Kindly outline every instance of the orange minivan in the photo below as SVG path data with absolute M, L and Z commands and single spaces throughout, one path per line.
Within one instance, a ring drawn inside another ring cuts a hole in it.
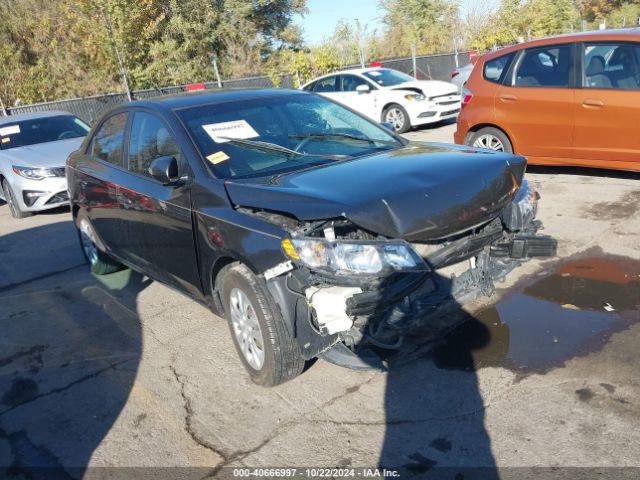
M 455 143 L 517 153 L 528 157 L 530 164 L 569 165 L 640 171 L 640 28 L 578 33 L 527 42 L 486 54 L 477 61 L 463 92 L 462 110 L 458 118 Z

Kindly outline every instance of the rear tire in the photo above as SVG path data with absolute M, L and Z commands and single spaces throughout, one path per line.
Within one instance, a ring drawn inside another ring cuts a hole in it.
M 477 148 L 482 148 L 509 153 L 513 153 L 513 147 L 507 135 L 499 129 L 491 127 L 485 127 L 473 133 L 467 137 L 467 145 Z
M 393 125 L 395 132 L 400 134 L 408 131 L 411 127 L 409 115 L 401 105 L 397 104 L 392 104 L 385 108 L 382 117 L 382 121 Z
M 95 243 L 95 237 L 91 226 L 88 220 L 81 220 L 78 230 L 80 245 L 84 256 L 90 267 L 91 272 L 96 275 L 105 275 L 116 272 L 125 268 L 122 264 L 113 259 L 107 254 L 99 250 Z
M 13 218 L 22 219 L 30 216 L 33 214 L 30 212 L 26 212 L 21 210 L 20 206 L 10 185 L 5 178 L 2 182 L 3 193 L 5 200 L 9 207 L 10 212 Z
M 305 363 L 296 340 L 288 328 L 280 311 L 259 279 L 245 266 L 239 263 L 233 263 L 223 268 L 218 277 L 222 302 L 233 340 L 239 356 L 252 381 L 261 386 L 275 386 L 297 377 L 303 370 Z

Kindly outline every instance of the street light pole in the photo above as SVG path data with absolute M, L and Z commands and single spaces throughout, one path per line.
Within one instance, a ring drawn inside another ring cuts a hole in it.
M 212 56 L 212 62 L 217 82 L 218 88 L 222 88 L 222 84 L 218 68 L 217 59 L 217 55 L 215 54 L 213 55 Z

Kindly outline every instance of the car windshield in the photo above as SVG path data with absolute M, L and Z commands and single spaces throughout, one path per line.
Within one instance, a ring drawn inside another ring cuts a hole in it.
M 363 75 L 372 80 L 380 86 L 392 86 L 407 82 L 414 81 L 415 79 L 408 75 L 398 71 L 390 69 L 376 69 L 363 73 Z
M 374 123 L 343 107 L 317 95 L 296 93 L 220 103 L 182 109 L 177 112 L 212 171 L 219 178 L 228 178 L 268 176 L 369 154 L 373 152 L 401 147 L 403 143 L 390 133 Z
M 79 119 L 71 115 L 58 115 L 56 116 L 44 117 L 18 121 L 14 123 L 8 122 L 0 124 L 0 148 L 3 150 L 43 143 L 64 140 L 86 136 L 89 130 L 89 126 Z

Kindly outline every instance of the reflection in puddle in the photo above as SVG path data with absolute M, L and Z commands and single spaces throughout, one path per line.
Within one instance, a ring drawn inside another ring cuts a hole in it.
M 621 331 L 640 320 L 640 262 L 623 257 L 604 256 L 567 261 L 559 264 L 553 273 L 505 295 L 498 303 L 477 313 L 474 319 L 463 324 L 431 351 L 435 362 L 440 368 L 472 370 L 490 366 L 500 366 L 523 373 L 543 373 L 554 367 L 563 365 L 566 360 L 601 349 L 614 333 Z

